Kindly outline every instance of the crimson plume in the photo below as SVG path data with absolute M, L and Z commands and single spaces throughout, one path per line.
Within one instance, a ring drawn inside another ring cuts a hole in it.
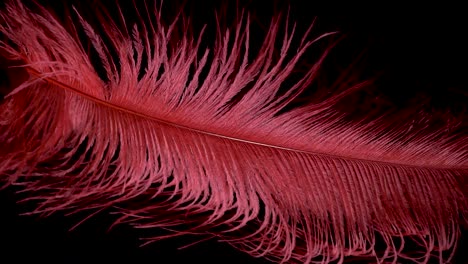
M 182 14 L 167 26 L 158 7 L 140 11 L 137 24 L 127 24 L 124 15 L 119 22 L 102 9 L 96 13 L 102 30 L 97 29 L 74 11 L 76 19 L 64 22 L 40 5 L 31 10 L 18 0 L 12 0 L 0 14 L 0 31 L 4 36 L 0 46 L 10 59 L 21 61 L 30 78 L 8 94 L 0 105 L 0 177 L 7 184 L 21 185 L 39 205 L 35 213 L 47 214 L 61 210 L 99 210 L 114 208 L 123 215 L 118 222 L 126 222 L 141 227 L 157 227 L 172 230 L 174 235 L 195 234 L 214 236 L 254 256 L 261 256 L 277 262 L 342 262 L 346 256 L 374 256 L 379 262 L 408 259 L 425 264 L 435 253 L 441 262 L 451 261 L 443 252 L 454 250 L 467 214 L 468 136 L 456 129 L 464 124 L 451 124 L 450 129 L 426 127 L 431 122 L 411 123 L 413 109 L 408 110 L 398 119 L 372 113 L 354 123 L 335 107 L 343 98 L 371 84 L 363 82 L 344 89 L 317 88 L 315 100 L 297 103 L 306 89 L 315 84 L 323 61 L 333 48 L 327 48 L 314 64 L 292 83 L 289 79 L 297 73 L 297 66 L 314 43 L 321 41 L 333 32 L 310 40 L 312 25 L 302 37 L 296 37 L 295 30 L 279 15 L 273 18 L 258 52 L 252 53 L 249 27 L 252 17 L 241 11 L 233 27 L 225 28 L 220 22 L 217 26 L 216 40 L 208 49 L 203 43 L 203 30 L 197 38 L 190 33 L 190 20 Z M 405 238 L 420 243 L 424 251 L 414 255 L 405 251 Z M 104 74 L 99 74 L 90 50 L 96 54 Z M 378 238 L 386 245 L 380 253 L 376 246 Z

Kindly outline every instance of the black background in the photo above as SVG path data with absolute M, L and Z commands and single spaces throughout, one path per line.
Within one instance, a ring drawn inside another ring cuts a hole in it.
M 332 15 L 318 15 L 312 12 L 306 2 L 291 1 L 291 19 L 297 21 L 300 29 L 306 28 L 313 18 L 317 15 L 317 31 L 322 32 L 339 30 L 344 39 L 338 46 L 335 58 L 341 66 L 346 65 L 364 51 L 365 57 L 357 67 L 364 79 L 379 74 L 378 88 L 396 102 L 415 96 L 423 92 L 433 97 L 435 105 L 440 104 L 450 107 L 454 97 L 446 94 L 455 94 L 459 104 L 466 106 L 467 84 L 466 72 L 468 63 L 466 33 L 467 18 L 460 16 L 438 16 L 427 14 L 397 14 L 371 13 Z M 16 204 L 16 198 L 13 187 L 0 191 L 0 263 L 162 263 L 269 263 L 261 259 L 256 259 L 235 250 L 225 244 L 209 240 L 181 250 L 177 249 L 196 240 L 183 238 L 165 240 L 140 248 L 142 232 L 123 225 L 107 231 L 114 218 L 105 213 L 96 216 L 72 231 L 67 231 L 83 218 L 83 215 L 73 216 L 65 216 L 59 213 L 43 219 L 36 216 L 19 216 L 29 208 Z M 186 8 L 196 14 L 192 18 L 197 23 L 210 23 L 210 17 L 220 4 L 215 1 L 188 1 Z M 246 8 L 260 17 L 270 17 L 273 8 L 262 1 L 240 1 Z M 468 247 L 465 234 L 459 246 L 459 253 L 453 263 L 468 263 L 468 259 L 463 254 Z M 73 3 L 86 10 L 86 4 L 66 1 L 61 4 L 51 5 L 58 10 Z M 285 3 L 278 1 L 280 8 L 285 8 Z M 177 6 L 178 1 L 167 4 Z

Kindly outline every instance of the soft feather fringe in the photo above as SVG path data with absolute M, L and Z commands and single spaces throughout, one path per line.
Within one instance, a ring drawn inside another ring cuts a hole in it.
M 467 206 L 465 181 L 468 169 L 467 137 L 463 134 L 449 134 L 443 129 L 431 131 L 422 126 L 407 129 L 401 120 L 380 118 L 353 123 L 345 121 L 343 114 L 333 110 L 333 106 L 359 86 L 351 87 L 317 103 L 310 103 L 284 111 L 287 106 L 315 81 L 320 64 L 329 50 L 285 93 L 281 88 L 312 43 L 305 34 L 297 50 L 291 50 L 294 32 L 287 29 L 281 34 L 280 17 L 273 18 L 261 48 L 252 60 L 249 51 L 249 15 L 241 15 L 234 27 L 228 30 L 218 25 L 217 39 L 211 50 L 202 50 L 201 38 L 193 39 L 188 35 L 175 39 L 173 33 L 177 27 L 189 28 L 187 19 L 164 26 L 161 13 L 156 10 L 153 17 L 140 16 L 137 24 L 117 26 L 104 10 L 95 14 L 104 28 L 102 35 L 76 13 L 78 23 L 66 25 L 39 5 L 35 13 L 18 1 L 11 1 L 1 15 L 0 31 L 7 37 L 0 45 L 11 57 L 24 61 L 31 78 L 13 91 L 0 107 L 0 176 L 10 183 L 22 185 L 40 205 L 34 213 L 47 213 L 65 209 L 70 210 L 117 208 L 124 215 L 118 222 L 128 222 L 140 227 L 159 227 L 174 231 L 176 236 L 190 233 L 217 237 L 250 254 L 281 262 L 327 263 L 337 259 L 341 264 L 346 256 L 374 256 L 379 263 L 407 259 L 426 264 L 432 254 L 442 262 L 449 262 L 460 234 L 460 224 L 466 223 Z M 79 32 L 85 32 L 105 71 L 105 82 L 97 73 Z M 417 254 L 407 251 L 404 243 L 414 240 L 424 251 Z M 279 56 L 274 56 L 278 43 L 280 47 Z M 385 245 L 379 250 L 377 242 Z

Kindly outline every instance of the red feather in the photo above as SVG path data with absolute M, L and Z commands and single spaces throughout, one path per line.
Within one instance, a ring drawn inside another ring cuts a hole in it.
M 374 256 L 379 259 L 396 262 L 402 259 L 411 259 L 419 263 L 426 263 L 432 253 L 440 254 L 440 261 L 450 261 L 441 252 L 455 249 L 461 225 L 466 223 L 467 203 L 465 182 L 468 170 L 468 137 L 453 125 L 448 129 L 427 126 L 431 121 L 414 122 L 414 109 L 405 110 L 396 118 L 390 114 L 370 112 L 357 122 L 351 122 L 337 107 L 343 99 L 370 83 L 364 82 L 338 91 L 320 87 L 314 101 L 293 106 L 304 92 L 316 82 L 320 67 L 331 48 L 327 49 L 300 79 L 291 84 L 288 80 L 294 74 L 301 59 L 314 43 L 330 33 L 309 41 L 309 29 L 303 38 L 297 38 L 287 24 L 283 27 L 280 16 L 273 18 L 259 53 L 250 52 L 249 14 L 240 15 L 234 27 L 228 29 L 218 24 L 216 41 L 209 50 L 202 46 L 203 33 L 195 39 L 188 33 L 179 37 L 177 31 L 190 32 L 186 16 L 165 27 L 158 9 L 151 18 L 141 14 L 135 26 L 119 25 L 103 10 L 95 14 L 103 30 L 99 31 L 80 16 L 74 24 L 66 24 L 40 6 L 33 12 L 18 0 L 10 2 L 1 14 L 0 30 L 6 38 L 0 45 L 11 58 L 23 61 L 30 78 L 10 93 L 0 106 L 0 176 L 11 184 L 21 184 L 40 205 L 34 213 L 46 213 L 65 210 L 103 209 L 113 207 L 124 215 L 118 222 L 128 222 L 140 227 L 161 227 L 174 231 L 174 236 L 192 233 L 215 236 L 254 256 L 262 256 L 281 263 L 290 261 L 327 263 L 333 260 L 343 261 L 345 256 Z M 414 239 L 427 251 L 415 256 L 404 253 L 405 246 L 395 243 L 400 239 Z M 106 76 L 100 76 L 80 34 L 84 31 L 98 57 Z M 387 243 L 382 255 L 378 253 L 375 244 L 379 236 Z M 298 49 L 291 49 L 294 41 L 299 42 Z

